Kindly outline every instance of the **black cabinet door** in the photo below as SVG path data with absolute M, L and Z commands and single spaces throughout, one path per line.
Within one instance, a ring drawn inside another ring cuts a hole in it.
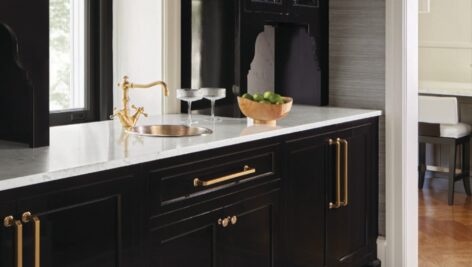
M 333 138 L 341 138 L 342 144 L 340 161 L 341 165 L 341 198 L 344 203 L 348 197 L 347 206 L 338 208 L 327 208 L 327 266 L 331 267 L 340 266 L 362 266 L 376 259 L 375 251 L 377 232 L 377 199 L 378 195 L 377 164 L 377 129 L 375 124 L 366 123 L 365 125 L 353 128 L 336 134 Z M 336 174 L 328 176 L 328 201 L 334 202 L 336 198 Z M 346 167 L 348 174 L 345 181 L 344 171 Z M 347 195 L 344 188 L 346 181 L 348 185 Z M 346 152 L 345 145 L 349 148 Z M 332 162 L 337 162 L 335 157 Z M 347 158 L 344 156 L 347 151 Z
M 217 237 L 217 267 L 271 267 L 275 266 L 277 250 L 279 226 L 278 221 L 279 215 L 279 189 L 275 191 L 252 199 L 246 200 L 231 206 L 224 209 L 222 220 L 229 219 L 229 226 L 219 225 Z
M 0 202 L 0 216 L 1 220 L 0 231 L 0 266 L 11 267 L 15 266 L 16 261 L 17 231 L 18 231 L 16 225 L 14 221 L 19 219 L 13 217 L 16 213 L 16 206 L 14 202 Z M 13 221 L 10 220 L 12 217 Z
M 285 9 L 285 0 L 241 0 L 244 1 L 244 10 L 247 12 L 272 13 L 281 14 L 283 14 L 283 13 Z
M 325 178 L 327 175 L 327 164 L 329 164 L 329 147 L 328 136 L 324 135 L 318 135 L 299 139 L 288 142 L 287 145 L 285 176 L 285 195 L 286 197 L 284 211 L 283 215 L 281 219 L 285 221 L 284 226 L 284 266 L 309 267 L 320 266 L 324 266 L 325 242 L 325 209 L 326 205 L 325 196 Z
M 172 222 L 165 225 L 160 225 L 150 230 L 150 266 L 157 267 L 178 267 L 182 266 L 203 267 L 216 267 L 216 236 L 218 229 L 218 219 L 221 218 L 221 209 L 217 209 L 209 212 Z
M 30 212 L 40 220 L 40 232 L 39 237 L 41 266 L 56 267 L 81 266 L 96 267 L 141 266 L 138 262 L 139 240 L 141 226 L 139 196 L 137 188 L 138 180 L 131 174 L 124 174 L 115 172 L 111 174 L 94 174 L 98 178 L 109 179 L 116 174 L 111 181 L 96 183 L 86 186 L 67 188 L 62 186 L 58 188 L 45 186 L 38 190 L 40 195 L 19 201 L 18 210 L 20 215 L 25 212 Z M 35 253 L 36 247 L 35 241 L 36 229 L 34 222 L 23 223 L 24 231 L 24 266 L 34 266 Z M 35 196 L 35 190 L 34 186 L 31 190 Z M 78 182 L 80 178 L 76 178 Z

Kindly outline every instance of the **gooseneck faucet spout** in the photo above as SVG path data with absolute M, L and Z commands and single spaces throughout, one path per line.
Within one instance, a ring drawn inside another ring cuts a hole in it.
M 137 107 L 131 104 L 131 108 L 135 109 L 137 111 L 132 115 L 130 115 L 129 102 L 130 102 L 129 95 L 129 89 L 139 88 L 144 89 L 150 88 L 156 86 L 160 86 L 163 88 L 165 97 L 169 95 L 169 91 L 166 83 L 162 81 L 159 81 L 147 84 L 139 84 L 129 83 L 128 76 L 124 76 L 122 82 L 117 85 L 121 87 L 123 95 L 122 99 L 123 107 L 122 109 L 112 115 L 111 118 L 118 117 L 123 127 L 127 129 L 134 127 L 138 121 L 141 115 L 146 117 L 149 115 L 144 112 L 144 107 Z

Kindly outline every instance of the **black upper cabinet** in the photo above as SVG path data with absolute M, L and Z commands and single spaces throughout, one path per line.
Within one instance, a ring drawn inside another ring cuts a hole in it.
M 285 1 L 283 0 L 244 0 L 245 2 L 244 11 L 249 12 L 255 12 L 270 13 L 283 14 L 283 13 L 285 9 Z
M 21 222 L 23 230 L 23 266 L 34 266 L 35 259 L 39 255 L 41 266 L 57 267 L 78 266 L 100 267 L 139 266 L 140 222 L 141 213 L 139 195 L 137 191 L 139 183 L 133 173 L 121 170 L 107 173 L 84 177 L 84 181 L 90 179 L 104 181 L 79 186 L 64 182 L 59 188 L 57 184 L 47 184 L 25 189 L 18 192 L 23 198 L 13 205 L 17 210 L 0 210 L 3 216 L 13 215 L 19 221 L 27 211 L 37 220 L 25 221 Z M 15 227 L 1 229 L 2 254 L 7 253 L 6 257 L 1 256 L 2 266 L 14 267 L 17 240 Z
M 269 26 L 275 28 L 274 47 L 274 90 L 281 94 L 293 97 L 295 103 L 310 105 L 323 106 L 328 104 L 328 77 L 329 68 L 328 55 L 329 49 L 328 0 L 313 1 L 309 0 L 202 0 L 194 2 L 190 0 L 182 0 L 182 58 L 181 83 L 183 87 L 193 88 L 204 87 L 217 87 L 226 88 L 227 97 L 216 103 L 216 114 L 223 116 L 242 117 L 238 106 L 237 97 L 251 90 L 264 92 L 268 88 L 249 88 L 248 76 L 251 70 L 251 64 L 256 56 L 256 42 L 260 34 Z M 209 112 L 209 102 L 202 101 L 195 104 L 194 109 L 201 113 Z M 183 103 L 182 112 L 188 107 Z

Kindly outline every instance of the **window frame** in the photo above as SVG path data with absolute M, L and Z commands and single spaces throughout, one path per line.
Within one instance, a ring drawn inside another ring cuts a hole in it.
M 85 19 L 86 23 L 85 28 L 85 90 L 84 94 L 85 98 L 85 108 L 81 109 L 73 109 L 54 111 L 50 111 L 50 126 L 55 126 L 90 122 L 109 119 L 112 113 L 113 103 L 113 56 L 112 51 L 113 21 L 113 0 L 102 0 L 98 1 L 90 0 L 85 0 Z

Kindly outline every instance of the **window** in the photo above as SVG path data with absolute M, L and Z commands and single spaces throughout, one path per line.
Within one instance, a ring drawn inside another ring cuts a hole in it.
M 85 1 L 81 0 L 50 0 L 50 111 L 55 112 L 75 110 L 85 108 L 85 77 L 84 73 L 85 67 Z
M 112 0 L 103 0 L 99 1 L 89 0 L 50 0 L 49 9 L 50 31 L 50 91 L 49 95 L 50 103 L 50 125 L 56 125 L 85 122 L 108 118 L 111 112 L 112 100 L 112 82 L 111 78 L 112 60 L 111 48 L 112 16 Z

